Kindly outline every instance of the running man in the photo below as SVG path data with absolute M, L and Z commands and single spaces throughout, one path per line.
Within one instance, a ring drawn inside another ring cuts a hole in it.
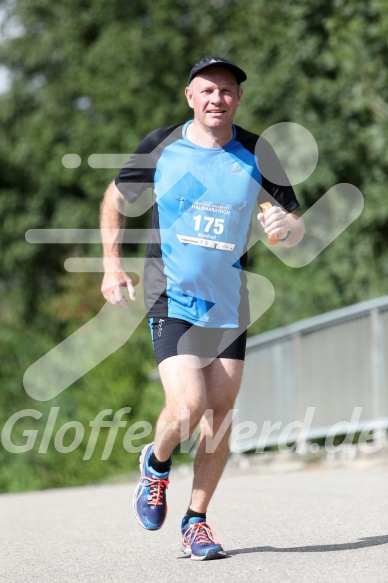
M 215 447 L 209 447 L 223 422 L 229 419 L 240 387 L 245 355 L 246 329 L 249 323 L 248 293 L 243 269 L 246 263 L 246 249 L 252 217 L 261 202 L 271 202 L 273 206 L 264 214 L 260 212 L 257 216 L 267 234 L 278 239 L 280 245 L 292 247 L 303 237 L 303 222 L 295 212 L 299 204 L 271 147 L 258 136 L 235 125 L 232 121 L 244 95 L 240 84 L 247 79 L 245 72 L 233 63 L 217 56 L 204 58 L 192 67 L 185 93 L 189 107 L 193 109 L 194 117 L 185 123 L 153 131 L 140 143 L 135 153 L 106 191 L 101 209 L 105 273 L 101 289 L 105 299 L 113 304 L 128 306 L 121 289 L 127 288 L 131 300 L 136 299 L 133 281 L 124 271 L 121 261 L 120 231 L 124 226 L 123 210 L 126 201 L 133 202 L 151 185 L 153 193 L 150 239 L 147 246 L 144 279 L 145 298 L 154 349 L 165 396 L 165 405 L 157 420 L 154 442 L 144 447 L 140 460 L 141 477 L 134 496 L 134 513 L 140 525 L 149 530 L 157 530 L 163 525 L 167 512 L 166 493 L 174 448 L 200 425 L 200 435 L 194 462 L 194 476 L 189 506 L 181 522 L 182 551 L 196 560 L 218 559 L 227 555 L 207 523 L 206 512 L 228 459 L 230 426 Z M 276 184 L 265 176 L 265 166 L 270 164 L 272 181 L 275 170 L 280 180 Z M 104 239 L 104 232 L 117 232 L 115 243 Z

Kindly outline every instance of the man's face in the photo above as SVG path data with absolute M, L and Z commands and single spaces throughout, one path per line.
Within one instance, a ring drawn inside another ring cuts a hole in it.
M 236 110 L 240 104 L 242 96 L 242 89 L 239 89 L 237 82 L 233 74 L 226 69 L 214 67 L 210 69 L 205 70 L 193 79 L 189 87 L 186 88 L 185 93 L 189 105 L 194 111 L 194 117 L 196 121 L 207 128 L 217 129 L 230 126 L 233 122 Z

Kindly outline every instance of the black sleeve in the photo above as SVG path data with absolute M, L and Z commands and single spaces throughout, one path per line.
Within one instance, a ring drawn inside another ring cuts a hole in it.
M 157 162 L 162 152 L 164 147 L 179 137 L 182 124 L 177 125 L 155 130 L 146 136 L 140 143 L 128 161 L 115 178 L 115 183 L 118 189 L 128 202 L 135 202 L 138 197 L 149 187 L 153 187 L 156 167 Z
M 267 140 L 260 137 L 257 141 L 255 149 L 255 153 L 257 157 L 259 167 L 262 177 L 262 186 L 258 198 L 258 203 L 268 201 L 267 193 L 275 201 L 268 200 L 273 204 L 280 206 L 289 213 L 300 206 L 296 198 L 295 193 L 290 183 L 285 171 L 274 150 Z
M 282 165 L 277 156 L 273 148 L 268 141 L 261 137 L 240 127 L 236 126 L 237 133 L 237 137 L 245 147 L 256 157 L 258 166 L 262 179 L 262 185 L 258 197 L 258 204 L 265 202 L 271 202 L 272 205 L 280 206 L 289 213 L 300 206 L 296 198 L 295 193 L 290 183 Z

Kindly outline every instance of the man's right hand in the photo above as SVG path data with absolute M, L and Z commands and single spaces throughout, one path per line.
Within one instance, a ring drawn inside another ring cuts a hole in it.
M 124 272 L 106 272 L 103 279 L 101 290 L 104 297 L 107 301 L 114 305 L 118 304 L 124 307 L 128 307 L 128 302 L 122 292 L 121 288 L 127 288 L 130 300 L 134 301 L 136 298 L 136 294 L 132 279 Z

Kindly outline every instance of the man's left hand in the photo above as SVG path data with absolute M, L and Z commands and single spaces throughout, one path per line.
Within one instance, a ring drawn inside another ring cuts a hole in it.
M 262 225 L 266 234 L 270 237 L 275 237 L 279 239 L 282 239 L 286 237 L 289 231 L 290 226 L 287 217 L 287 213 L 279 207 L 273 206 L 264 213 L 258 213 L 257 218 Z

